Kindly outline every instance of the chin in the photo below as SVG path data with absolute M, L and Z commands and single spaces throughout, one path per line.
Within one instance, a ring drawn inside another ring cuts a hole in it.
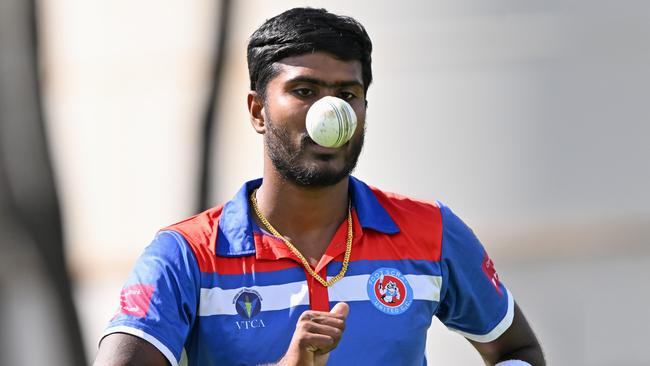
M 332 186 L 337 184 L 350 175 L 348 169 L 342 168 L 336 169 L 329 167 L 315 166 L 313 165 L 309 167 L 299 167 L 293 166 L 292 169 L 281 171 L 283 170 L 278 170 L 283 177 L 288 181 L 302 187 L 309 187 L 318 188 Z

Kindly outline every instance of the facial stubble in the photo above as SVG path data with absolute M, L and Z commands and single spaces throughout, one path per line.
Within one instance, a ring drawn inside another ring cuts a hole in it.
M 365 133 L 365 124 L 360 136 L 352 139 L 343 147 L 349 149 L 345 156 L 343 167 L 337 170 L 330 168 L 309 160 L 306 149 L 309 144 L 315 144 L 305 132 L 301 138 L 298 147 L 293 141 L 288 130 L 276 124 L 266 114 L 267 132 L 264 137 L 264 141 L 267 153 L 275 168 L 284 179 L 290 182 L 303 187 L 327 187 L 338 183 L 343 179 L 351 174 L 355 168 L 360 154 L 363 148 Z M 333 159 L 333 155 L 317 155 L 315 159 L 325 161 Z

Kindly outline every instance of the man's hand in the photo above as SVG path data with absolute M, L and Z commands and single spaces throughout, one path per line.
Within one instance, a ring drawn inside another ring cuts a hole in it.
M 277 365 L 286 366 L 321 366 L 325 364 L 329 356 L 329 352 L 337 346 L 342 336 L 345 326 L 345 320 L 349 312 L 349 306 L 345 303 L 340 302 L 335 305 L 330 312 L 306 311 L 301 315 L 298 321 L 290 344 L 286 354 Z

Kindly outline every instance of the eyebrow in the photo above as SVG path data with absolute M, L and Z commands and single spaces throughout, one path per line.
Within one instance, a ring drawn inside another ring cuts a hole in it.
M 328 83 L 322 80 L 304 76 L 297 76 L 297 77 L 287 80 L 287 83 L 309 83 L 328 88 L 341 88 L 355 86 L 363 88 L 363 84 L 356 80 L 349 80 L 332 83 Z

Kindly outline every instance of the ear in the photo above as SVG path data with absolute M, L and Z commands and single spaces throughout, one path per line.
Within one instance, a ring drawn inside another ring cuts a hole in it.
M 264 115 L 264 105 L 263 98 L 255 91 L 252 90 L 248 92 L 247 98 L 247 102 L 250 120 L 251 124 L 257 133 L 262 134 L 266 133 L 266 127 Z

